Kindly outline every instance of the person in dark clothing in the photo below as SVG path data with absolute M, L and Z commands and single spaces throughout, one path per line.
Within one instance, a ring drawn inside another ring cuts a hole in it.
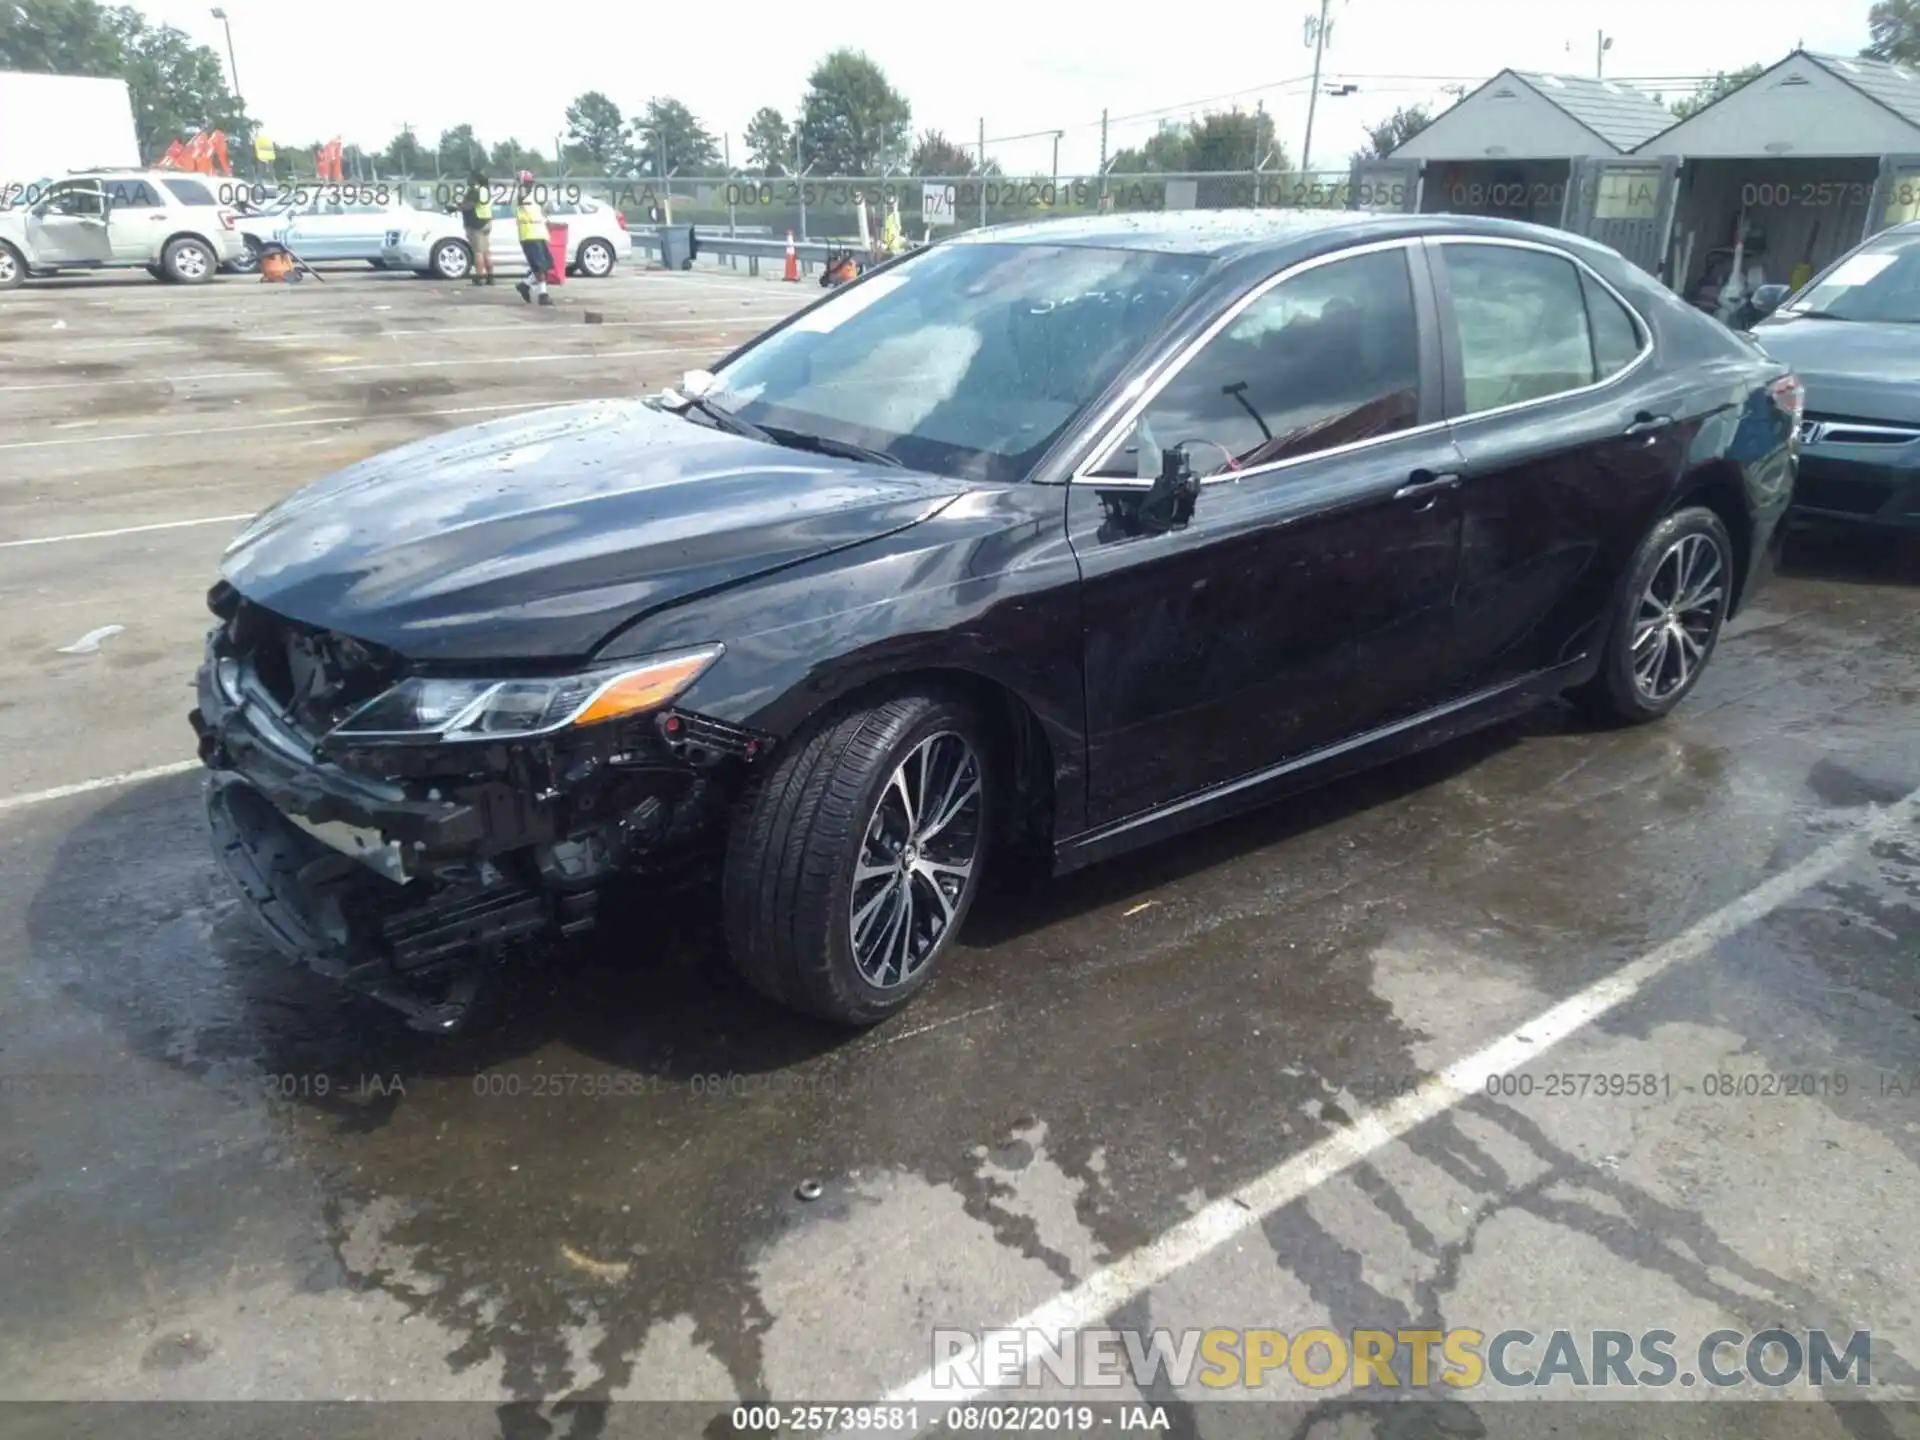
M 462 200 L 461 210 L 467 243 L 472 253 L 474 268 L 469 280 L 472 285 L 493 284 L 494 279 L 490 248 L 490 228 L 492 216 L 491 189 L 486 176 L 477 170 L 472 173 Z

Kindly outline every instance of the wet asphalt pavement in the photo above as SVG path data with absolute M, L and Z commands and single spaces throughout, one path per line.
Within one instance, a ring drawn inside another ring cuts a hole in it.
M 547 1434 L 565 1399 L 686 1401 L 671 1423 L 694 1434 L 738 1400 L 875 1399 L 928 1369 L 933 1328 L 1005 1325 L 1049 1302 L 1078 1326 L 1675 1331 L 1683 1358 L 1713 1329 L 1873 1332 L 1872 1400 L 1920 1392 L 1920 549 L 1838 533 L 1794 535 L 1781 573 L 1729 632 L 1698 691 L 1662 726 L 1595 732 L 1561 708 L 1055 884 L 1001 875 L 932 988 L 894 1023 L 852 1039 L 760 1004 L 729 978 L 704 897 L 631 911 L 515 976 L 472 1032 L 432 1040 L 276 960 L 215 876 L 191 769 L 48 793 L 189 759 L 189 686 L 217 555 L 242 514 L 348 460 L 463 421 L 451 412 L 640 390 L 705 361 L 806 294 L 717 274 L 569 282 L 552 317 L 495 294 L 350 272 L 295 292 L 234 281 L 191 292 L 118 278 L 0 296 L 0 756 L 0 1397 L 19 1399 L 467 1399 L 461 1433 Z M 1261 1394 L 1322 1406 L 1260 1413 L 1165 1388 L 1169 1434 L 1515 1434 L 1511 1397 L 1482 1386 L 1412 1431 L 1301 1386 L 1279 1369 Z M 1529 1032 L 1554 1005 L 1611 984 L 1608 1002 L 1545 1054 L 1408 1124 L 1375 1128 L 1436 1072 Z M 1793 1435 L 1920 1435 L 1912 1412 L 1793 1409 Z M 1661 1413 L 1666 1434 L 1761 1434 L 1746 1405 Z M 1648 1433 L 1629 1407 L 1586 1406 L 1566 1434 Z M 1175 1240 L 1224 1198 L 1246 1213 L 1204 1246 Z M 549 1429 L 518 1429 L 505 1401 L 543 1410 Z M 56 652 L 108 624 L 93 654 Z

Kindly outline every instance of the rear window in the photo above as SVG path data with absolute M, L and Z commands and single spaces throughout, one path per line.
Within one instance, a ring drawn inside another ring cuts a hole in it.
M 199 181 L 186 178 L 164 178 L 160 183 L 184 205 L 213 207 L 219 203 L 211 189 Z
M 1597 380 L 1603 380 L 1619 372 L 1638 358 L 1642 343 L 1638 327 L 1634 319 L 1620 303 L 1589 275 L 1582 273 L 1581 278 L 1589 320 Z

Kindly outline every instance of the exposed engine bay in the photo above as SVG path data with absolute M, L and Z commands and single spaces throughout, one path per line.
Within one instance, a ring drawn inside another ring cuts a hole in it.
M 409 672 L 400 657 L 359 639 L 297 623 L 250 602 L 223 581 L 208 596 L 220 624 L 210 633 L 191 720 L 212 776 L 207 798 L 218 854 L 285 952 L 402 1010 L 423 1029 L 457 1026 L 483 971 L 517 943 L 584 932 L 595 925 L 601 888 L 616 879 L 683 885 L 710 876 L 721 854 L 728 810 L 749 768 L 771 749 L 771 738 L 674 708 L 551 733 L 455 743 L 343 736 L 342 725 L 390 692 Z

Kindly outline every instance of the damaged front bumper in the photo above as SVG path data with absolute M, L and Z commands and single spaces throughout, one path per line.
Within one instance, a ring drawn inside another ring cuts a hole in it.
M 289 645 L 308 658 L 327 655 L 325 634 L 266 614 L 217 586 L 210 601 L 224 622 L 209 635 L 190 720 L 211 776 L 205 799 L 216 856 L 268 936 L 285 954 L 404 1012 L 415 1027 L 445 1032 L 459 1026 L 485 976 L 516 947 L 593 928 L 603 888 L 617 878 L 683 880 L 704 873 L 720 852 L 727 806 L 743 772 L 767 751 L 771 740 L 677 709 L 589 727 L 574 735 L 451 745 L 339 745 L 325 740 L 280 657 Z

